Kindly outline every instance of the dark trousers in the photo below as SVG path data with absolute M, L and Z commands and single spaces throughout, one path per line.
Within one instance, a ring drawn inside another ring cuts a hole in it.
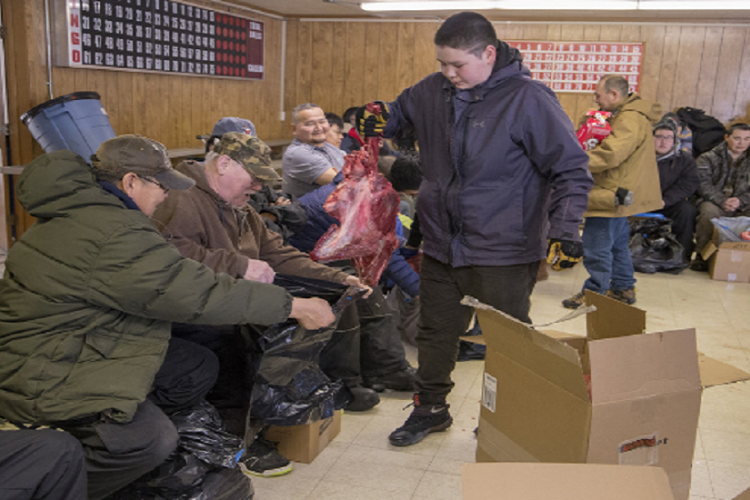
M 672 232 L 678 241 L 684 248 L 683 257 L 686 262 L 690 262 L 691 257 L 695 247 L 693 240 L 696 224 L 696 218 L 697 210 L 693 204 L 685 199 L 657 211 L 672 221 Z
M 467 294 L 524 322 L 530 323 L 530 297 L 536 282 L 539 261 L 526 264 L 510 266 L 477 266 L 454 268 L 424 255 L 421 271 L 419 332 L 417 337 L 418 351 L 417 391 L 421 404 L 442 404 L 454 385 L 450 376 L 455 366 L 459 345 L 459 337 L 465 334 L 473 314 L 473 309 L 460 304 L 460 300 Z
M 86 500 L 86 466 L 83 452 L 80 442 L 67 433 L 50 429 L 38 430 L 0 430 L 0 497 L 4 500 Z
M 139 405 L 133 419 L 127 423 L 117 423 L 103 416 L 94 422 L 68 422 L 59 425 L 79 440 L 83 446 L 88 476 L 88 496 L 93 500 L 103 498 L 119 490 L 162 463 L 176 447 L 179 439 L 176 429 L 165 413 L 169 413 L 192 406 L 203 398 L 215 383 L 218 371 L 218 362 L 215 355 L 206 348 L 180 339 L 171 338 L 165 359 L 155 378 L 153 390 L 145 401 Z
M 356 306 L 359 320 L 361 342 L 360 351 L 361 375 L 366 378 L 386 375 L 407 369 L 410 365 L 406 359 L 404 347 L 400 337 L 398 326 L 398 316 L 386 301 L 380 287 L 373 287 L 373 293 L 366 299 L 361 299 L 356 302 Z

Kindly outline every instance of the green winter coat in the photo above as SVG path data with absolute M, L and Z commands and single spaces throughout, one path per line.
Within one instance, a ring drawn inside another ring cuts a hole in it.
M 292 297 L 279 287 L 218 274 L 199 263 L 182 257 L 142 212 L 126 208 L 121 200 L 101 188 L 83 159 L 67 150 L 40 156 L 25 169 L 16 191 L 23 207 L 38 220 L 9 251 L 4 279 L 0 281 L 0 416 L 19 423 L 48 423 L 105 413 L 119 422 L 131 421 L 138 404 L 145 399 L 166 353 L 171 321 L 208 324 L 272 324 L 285 320 L 290 314 Z
M 595 148 L 587 152 L 589 156 L 589 168 L 594 180 L 594 185 L 589 194 L 588 207 L 584 217 L 625 217 L 662 208 L 662 201 L 658 169 L 653 140 L 652 127 L 661 116 L 661 105 L 642 99 L 634 92 L 613 114 L 608 120 L 612 132 Z M 615 193 L 620 187 L 633 192 L 633 200 L 630 206 L 615 206 Z

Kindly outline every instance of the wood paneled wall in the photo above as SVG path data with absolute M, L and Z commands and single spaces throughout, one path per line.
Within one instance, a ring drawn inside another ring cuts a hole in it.
M 709 26 L 641 24 L 606 24 L 514 23 L 494 23 L 499 38 L 513 40 L 625 41 L 645 43 L 641 91 L 642 97 L 660 102 L 665 110 L 683 106 L 699 107 L 725 123 L 750 115 L 750 26 Z M 285 101 L 287 111 L 302 102 L 314 102 L 331 111 L 341 113 L 348 107 L 362 104 L 373 99 L 392 100 L 403 89 L 437 69 L 432 38 L 439 25 L 435 22 L 332 22 L 296 21 L 289 23 Z M 573 121 L 593 105 L 592 94 L 560 93 L 557 97 Z
M 253 121 L 260 136 L 271 139 L 283 138 L 285 129 L 280 119 L 281 98 L 282 21 L 201 0 L 190 0 L 194 3 L 265 22 L 265 79 L 261 81 L 244 81 L 232 79 L 119 71 L 52 67 L 52 84 L 55 97 L 78 91 L 97 91 L 116 134 L 137 133 L 162 142 L 168 149 L 201 146 L 195 135 L 209 133 L 214 123 L 223 116 L 241 116 Z M 11 163 L 17 165 L 27 164 L 43 152 L 19 118 L 21 114 L 50 98 L 47 82 L 44 0 L 2 0 L 4 23 L 8 28 L 6 51 L 10 125 Z M 21 234 L 33 221 L 15 202 L 17 232 Z

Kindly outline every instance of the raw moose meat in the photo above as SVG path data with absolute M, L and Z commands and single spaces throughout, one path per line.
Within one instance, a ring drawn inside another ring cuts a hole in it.
M 399 245 L 395 233 L 396 219 L 398 211 L 399 197 L 390 184 L 377 170 L 378 137 L 368 137 L 365 148 L 347 155 L 342 172 L 344 179 L 329 196 L 324 205 L 326 212 L 340 221 L 340 225 L 332 225 L 320 239 L 310 255 L 315 261 L 326 262 L 344 259 L 352 259 L 357 275 L 371 287 L 376 285 L 393 252 Z

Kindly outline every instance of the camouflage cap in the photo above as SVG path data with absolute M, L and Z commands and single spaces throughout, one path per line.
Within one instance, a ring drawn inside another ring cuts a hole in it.
M 105 141 L 100 145 L 95 154 L 91 156 L 91 161 L 94 168 L 108 173 L 114 176 L 121 177 L 128 173 L 133 173 L 140 176 L 151 177 L 169 189 L 180 190 L 188 189 L 195 184 L 193 180 L 177 171 L 173 168 L 165 148 L 161 143 L 139 135 L 131 134 L 125 134 Z
M 275 181 L 281 179 L 271 165 L 271 148 L 259 139 L 246 134 L 235 132 L 230 132 L 223 135 L 218 143 L 214 145 L 213 152 L 221 155 L 225 155 L 243 165 L 246 170 L 253 176 L 263 181 Z

